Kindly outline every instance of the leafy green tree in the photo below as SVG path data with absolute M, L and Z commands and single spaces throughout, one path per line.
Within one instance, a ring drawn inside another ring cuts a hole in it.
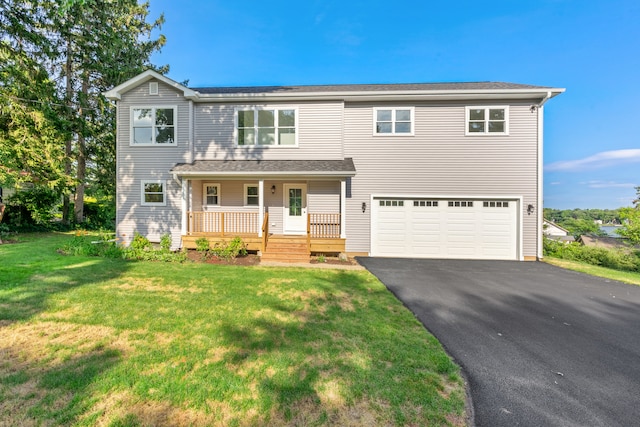
M 150 34 L 164 22 L 163 16 L 148 23 L 149 3 L 138 4 L 137 0 L 0 0 L 0 156 L 0 184 L 12 184 L 21 179 L 44 183 L 75 196 L 75 221 L 83 222 L 84 196 L 87 185 L 99 187 L 98 193 L 113 195 L 115 186 L 115 109 L 101 93 L 149 68 L 165 73 L 169 67 L 154 67 L 150 62 L 150 56 L 165 44 L 164 36 L 153 39 Z M 64 199 L 63 218 L 66 222 L 70 217 L 68 197 Z
M 628 207 L 621 209 L 621 217 L 623 220 L 623 226 L 619 228 L 617 232 L 622 236 L 628 239 L 630 243 L 635 245 L 640 244 L 640 207 L 632 208 Z
M 66 137 L 66 123 L 60 118 L 64 115 L 61 106 L 57 101 L 55 85 L 49 77 L 44 58 L 50 50 L 49 39 L 37 29 L 43 26 L 43 16 L 39 10 L 31 8 L 18 8 L 10 1 L 0 1 L 0 185 L 13 187 L 25 182 L 35 182 L 60 190 L 70 183 L 63 169 L 64 153 L 60 146 L 60 141 Z M 42 55 L 33 53 L 39 50 Z
M 570 219 L 563 221 L 561 225 L 569 231 L 576 238 L 582 235 L 587 234 L 604 235 L 605 233 L 601 231 L 600 226 L 592 220 L 588 219 Z

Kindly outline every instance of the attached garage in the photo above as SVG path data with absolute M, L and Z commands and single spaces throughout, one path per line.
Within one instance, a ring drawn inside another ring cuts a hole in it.
M 519 199 L 484 198 L 464 199 L 459 198 L 393 197 L 373 197 L 371 212 L 371 256 L 397 257 L 514 260 L 520 259 L 520 236 Z

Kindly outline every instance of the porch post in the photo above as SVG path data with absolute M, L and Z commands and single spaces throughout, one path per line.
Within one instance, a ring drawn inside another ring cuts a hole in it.
M 262 227 L 264 219 L 264 179 L 260 179 L 258 188 L 259 190 L 259 200 L 258 223 L 258 237 L 262 237 Z
M 346 232 L 345 228 L 346 220 L 346 179 L 342 179 L 340 183 L 341 184 L 340 193 L 340 238 L 346 239 Z
M 184 176 L 182 180 L 181 203 L 181 233 L 183 236 L 187 234 L 188 230 L 187 226 L 188 222 L 188 217 L 187 213 L 188 209 L 188 181 Z

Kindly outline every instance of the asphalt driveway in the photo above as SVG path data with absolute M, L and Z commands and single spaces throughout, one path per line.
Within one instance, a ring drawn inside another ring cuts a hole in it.
M 475 414 L 475 424 L 481 426 L 640 426 L 640 288 L 565 270 L 539 262 L 482 261 L 358 258 L 359 262 L 380 279 L 418 318 L 439 340 L 464 371 L 469 383 Z

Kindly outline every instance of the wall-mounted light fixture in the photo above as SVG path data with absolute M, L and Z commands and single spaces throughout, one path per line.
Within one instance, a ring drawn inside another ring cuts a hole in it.
M 362 202 L 362 212 L 365 213 L 366 209 L 366 202 Z
M 271 187 L 271 193 L 274 194 L 275 194 L 276 188 L 275 184 L 274 186 L 273 184 Z
M 534 205 L 530 204 L 528 204 L 527 208 L 527 212 L 530 216 L 534 211 Z

